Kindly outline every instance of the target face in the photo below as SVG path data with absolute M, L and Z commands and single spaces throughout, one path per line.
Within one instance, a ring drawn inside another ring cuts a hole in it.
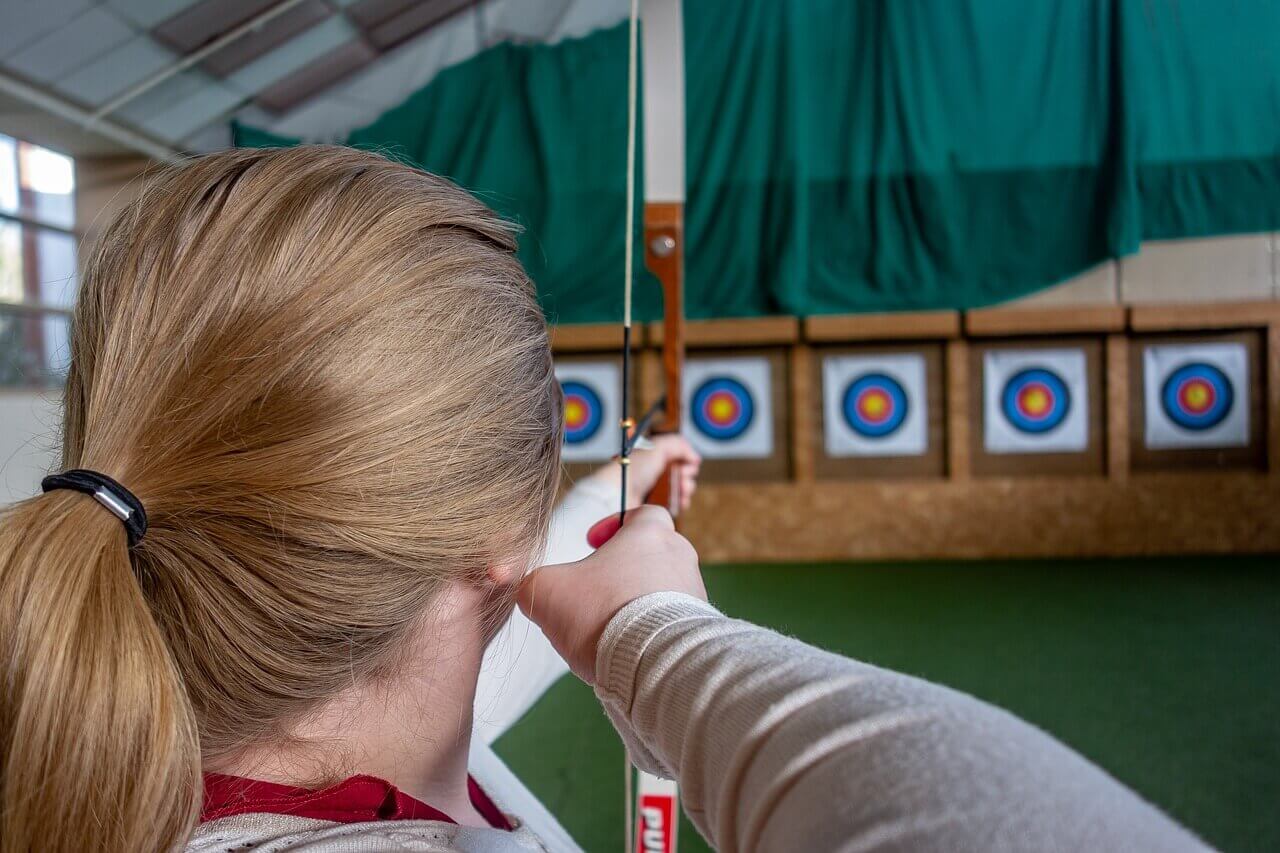
M 750 391 L 742 382 L 727 376 L 718 376 L 705 380 L 694 393 L 691 407 L 694 426 L 708 437 L 717 441 L 730 441 L 743 435 L 750 426 L 755 415 L 755 404 Z
M 1230 413 L 1234 400 L 1234 391 L 1230 382 L 1222 370 L 1211 364 L 1200 362 L 1186 365 L 1172 372 L 1166 380 L 1162 389 L 1161 402 L 1166 415 L 1178 426 L 1195 431 L 1208 430 L 1222 423 Z
M 1244 447 L 1250 443 L 1249 366 L 1250 359 L 1246 345 L 1238 342 L 1198 342 L 1148 345 L 1143 352 L 1145 445 L 1151 449 Z
M 682 388 L 685 434 L 696 450 L 706 459 L 733 459 L 766 458 L 773 454 L 772 368 L 768 358 L 753 356 L 694 358 L 686 362 Z
M 829 457 L 897 457 L 918 456 L 928 452 L 928 400 L 925 357 L 918 352 L 826 354 L 822 360 L 824 450 Z
M 561 455 L 566 462 L 600 462 L 610 460 L 618 451 L 619 437 L 618 430 L 609 428 L 618 424 L 621 408 L 621 382 L 619 366 L 615 362 L 603 361 L 567 360 L 557 362 L 555 371 L 563 393 L 563 441 Z
M 984 449 L 990 454 L 1030 454 L 1080 452 L 1087 450 L 1089 443 L 1087 357 L 1083 348 L 1041 349 L 1018 349 L 999 347 L 990 349 L 983 354 L 983 411 Z
M 1005 383 L 1001 398 L 1001 404 L 1005 418 L 1017 429 L 1025 433 L 1038 434 L 1047 432 L 1061 425 L 1068 415 L 1071 405 L 1070 393 L 1064 380 L 1052 370 L 1037 367 L 1019 371 Z
M 588 441 L 596 435 L 603 421 L 602 404 L 600 396 L 592 387 L 582 382 L 570 380 L 562 383 L 562 389 L 564 397 L 563 406 L 565 424 L 564 439 L 567 444 L 574 445 Z
M 895 379 L 883 373 L 868 373 L 850 382 L 843 396 L 842 409 L 845 420 L 850 429 L 862 436 L 869 438 L 881 438 L 891 435 L 901 427 L 907 417 L 909 406 L 908 397 L 902 385 Z

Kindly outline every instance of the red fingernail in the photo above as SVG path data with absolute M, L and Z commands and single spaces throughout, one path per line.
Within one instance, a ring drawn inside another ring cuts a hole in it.
M 587 533 L 588 544 L 593 548 L 598 548 L 610 540 L 619 530 L 621 525 L 618 515 L 614 514 L 603 519 L 592 526 Z

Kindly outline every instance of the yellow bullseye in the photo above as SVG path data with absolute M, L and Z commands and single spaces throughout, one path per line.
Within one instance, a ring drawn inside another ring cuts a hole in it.
M 565 421 L 568 426 L 575 427 L 583 423 L 586 419 L 586 411 L 584 406 L 577 400 L 570 400 L 566 402 L 564 411 Z
M 732 401 L 723 397 L 719 397 L 712 400 L 709 409 L 709 414 L 712 420 L 719 423 L 727 422 L 734 417 L 736 407 Z
M 1199 411 L 1206 408 L 1210 401 L 1210 394 L 1208 389 L 1204 384 L 1196 383 L 1187 388 L 1185 392 L 1185 401 L 1191 409 Z
M 1050 403 L 1048 395 L 1041 389 L 1037 388 L 1031 388 L 1024 395 L 1022 401 L 1022 406 L 1027 413 L 1033 415 L 1039 415 L 1044 413 L 1049 407 Z
M 881 394 L 873 394 L 865 397 L 862 403 L 863 414 L 868 417 L 874 419 L 883 415 L 887 408 L 888 400 Z

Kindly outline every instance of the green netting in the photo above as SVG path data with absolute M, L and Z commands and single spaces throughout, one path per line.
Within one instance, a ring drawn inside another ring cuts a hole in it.
M 969 307 L 1005 300 L 1051 285 L 1110 258 L 1136 251 L 1141 240 L 1280 229 L 1280 4 L 1268 0 L 792 0 L 784 1 L 701 0 L 686 3 L 688 315 L 696 317 Z M 454 178 L 527 227 L 522 253 L 552 318 L 564 322 L 618 320 L 622 257 L 626 34 L 622 26 L 551 46 L 498 46 L 446 72 L 402 105 L 350 136 L 350 143 L 387 149 Z M 656 315 L 656 287 L 640 282 L 640 316 Z M 238 144 L 276 144 L 284 141 L 238 126 Z

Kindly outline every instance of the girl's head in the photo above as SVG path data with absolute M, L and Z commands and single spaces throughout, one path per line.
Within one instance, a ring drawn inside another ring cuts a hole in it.
M 490 584 L 494 566 L 521 567 L 537 556 L 548 521 L 558 469 L 560 406 L 544 322 L 531 285 L 514 256 L 513 230 L 479 202 L 443 179 L 369 154 L 339 148 L 301 147 L 284 150 L 240 150 L 204 157 L 159 175 L 107 230 L 86 264 L 73 325 L 72 364 L 66 387 L 63 466 L 100 470 L 129 487 L 145 505 L 149 524 L 144 541 L 129 551 L 123 524 L 86 495 L 57 490 L 13 506 L 0 523 L 0 645 L 7 687 L 0 705 L 0 848 L 7 850 L 162 850 L 180 841 L 196 816 L 201 762 L 280 737 L 294 721 L 351 683 L 394 671 L 398 649 L 446 583 Z

